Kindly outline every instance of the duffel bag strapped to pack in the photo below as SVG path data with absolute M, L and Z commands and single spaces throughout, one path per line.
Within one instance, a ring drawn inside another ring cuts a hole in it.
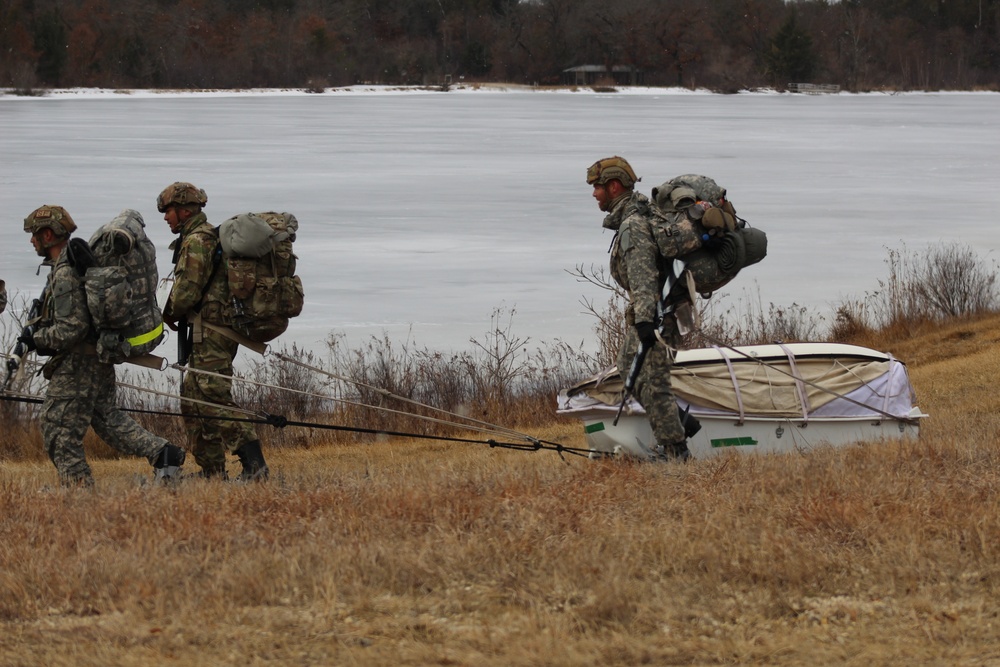
M 674 178 L 652 189 L 652 199 L 660 214 L 654 216 L 654 232 L 661 254 L 668 259 L 680 258 L 684 261 L 693 280 L 696 291 L 706 298 L 735 278 L 741 269 L 760 261 L 766 256 L 767 240 L 763 231 L 748 226 L 746 221 L 738 217 L 732 204 L 726 197 L 727 192 L 710 177 L 688 173 Z
M 156 302 L 156 289 L 158 281 L 155 247 L 146 235 L 144 222 L 140 213 L 131 209 L 125 209 L 119 215 L 96 231 L 88 242 L 96 264 L 86 269 L 85 282 L 88 309 L 98 334 L 96 349 L 98 358 L 105 363 L 122 363 L 149 353 L 159 345 L 164 336 L 162 314 Z
M 723 287 L 733 280 L 742 269 L 759 262 L 766 256 L 767 246 L 767 238 L 763 231 L 747 226 L 732 231 L 728 231 L 709 246 L 704 247 L 683 258 L 694 281 L 696 291 L 705 298 L 709 298 L 713 292 Z
M 290 318 L 300 315 L 304 304 L 304 293 L 300 278 L 296 274 L 296 257 L 291 249 L 298 229 L 298 220 L 290 213 L 264 212 L 239 214 L 225 221 L 218 227 L 231 297 L 226 314 L 233 330 L 254 342 L 267 343 L 286 331 Z

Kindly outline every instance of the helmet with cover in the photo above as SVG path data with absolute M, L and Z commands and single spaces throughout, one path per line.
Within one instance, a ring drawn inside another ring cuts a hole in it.
M 62 206 L 44 205 L 31 212 L 24 220 L 24 231 L 34 235 L 47 228 L 52 230 L 56 237 L 60 239 L 68 236 L 78 228 L 67 211 Z
M 630 165 L 623 157 L 613 156 L 596 162 L 587 169 L 587 183 L 591 185 L 604 185 L 611 180 L 618 180 L 627 189 L 632 189 L 639 179 Z
M 207 196 L 204 190 L 196 187 L 190 183 L 184 182 L 175 182 L 163 190 L 157 197 L 157 208 L 160 213 L 164 213 L 169 207 L 174 205 L 183 206 L 193 205 L 201 208 L 207 204 Z

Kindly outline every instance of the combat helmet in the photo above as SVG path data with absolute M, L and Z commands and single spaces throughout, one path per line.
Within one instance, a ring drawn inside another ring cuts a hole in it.
M 67 211 L 62 206 L 44 205 L 31 212 L 24 220 L 24 231 L 34 235 L 46 228 L 51 229 L 58 239 L 66 237 L 76 230 L 77 226 Z
M 597 161 L 587 169 L 587 183 L 591 185 L 604 185 L 611 180 L 618 180 L 626 189 L 632 189 L 639 180 L 631 166 L 623 157 L 614 156 Z
M 158 196 L 156 201 L 158 211 L 163 214 L 169 206 L 176 205 L 195 205 L 199 207 L 204 207 L 207 203 L 207 195 L 203 189 L 197 188 L 189 182 L 175 182 L 163 190 Z

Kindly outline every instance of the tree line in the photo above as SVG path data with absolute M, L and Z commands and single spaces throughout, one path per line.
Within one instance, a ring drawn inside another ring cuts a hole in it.
M 723 92 L 765 87 L 784 88 L 789 82 L 836 84 L 850 91 L 877 90 L 1000 89 L 1000 0 L 502 0 L 0 0 L 0 86 L 22 90 L 50 87 L 155 88 L 180 89 L 282 87 L 317 89 L 363 83 L 410 85 L 493 81 L 547 86 L 574 83 L 566 69 L 588 64 L 629 73 L 630 82 L 653 86 L 701 87 Z M 610 75 L 587 84 L 613 83 Z

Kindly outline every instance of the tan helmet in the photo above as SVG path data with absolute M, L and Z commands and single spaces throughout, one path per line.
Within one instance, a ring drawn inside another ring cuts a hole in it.
M 68 236 L 78 228 L 67 211 L 62 206 L 44 205 L 31 212 L 24 220 L 24 231 L 35 234 L 48 227 L 59 238 Z
M 196 187 L 190 183 L 184 182 L 175 182 L 163 190 L 157 197 L 157 210 L 163 214 L 170 205 L 195 205 L 199 207 L 204 207 L 207 203 L 207 196 L 204 190 Z
M 613 156 L 596 162 L 587 169 L 587 183 L 593 185 L 604 185 L 611 180 L 618 180 L 626 189 L 631 189 L 639 179 L 630 165 L 623 157 Z

